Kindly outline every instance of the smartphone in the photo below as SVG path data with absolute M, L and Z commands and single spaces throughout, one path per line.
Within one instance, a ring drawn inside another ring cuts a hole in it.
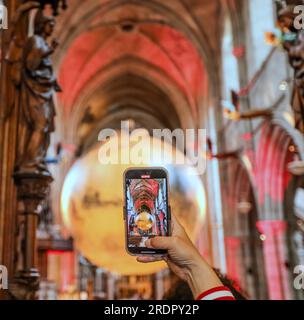
M 157 236 L 170 236 L 171 216 L 168 195 L 168 174 L 165 168 L 129 168 L 124 173 L 124 192 L 125 198 L 124 215 L 126 234 L 126 249 L 129 254 L 134 255 L 162 255 L 168 252 L 165 250 L 146 248 L 145 241 L 150 238 Z

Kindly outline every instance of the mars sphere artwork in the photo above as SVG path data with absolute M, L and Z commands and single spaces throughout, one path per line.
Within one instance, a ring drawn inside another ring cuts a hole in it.
M 74 163 L 67 175 L 63 186 L 61 200 L 62 215 L 65 226 L 73 237 L 76 249 L 93 264 L 113 272 L 125 275 L 142 274 L 150 274 L 161 270 L 166 267 L 165 262 L 159 262 L 148 264 L 142 264 L 136 261 L 135 257 L 129 255 L 125 248 L 125 228 L 123 216 L 124 199 L 123 194 L 123 174 L 126 169 L 135 165 L 131 163 L 127 164 L 104 164 L 99 161 L 101 144 L 98 144 Z M 162 162 L 153 163 L 150 156 L 145 159 L 141 165 L 135 167 L 142 167 L 161 166 L 167 169 L 169 176 L 169 202 L 174 213 L 189 234 L 191 238 L 195 240 L 205 221 L 205 208 L 206 204 L 204 188 L 199 175 L 195 174 L 195 169 L 187 165 L 178 165 L 166 164 L 166 158 L 171 152 L 172 146 L 162 141 L 160 145 L 164 156 Z M 137 226 L 144 231 L 149 229 L 153 223 L 153 216 L 148 212 L 143 211 L 136 219 Z M 120 152 L 125 146 L 121 142 L 121 135 L 115 137 Z M 146 137 L 145 145 L 149 146 L 154 138 Z M 184 158 L 184 156 L 180 151 L 173 149 L 173 155 L 177 153 Z M 151 153 L 161 152 L 161 150 L 152 148 Z
M 140 230 L 144 231 L 148 231 L 152 226 L 154 222 L 154 217 L 148 212 L 144 212 L 144 211 L 137 215 L 137 216 L 135 220 L 135 223 Z

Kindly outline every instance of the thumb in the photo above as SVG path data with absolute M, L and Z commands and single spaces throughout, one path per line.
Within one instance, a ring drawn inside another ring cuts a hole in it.
M 172 237 L 155 237 L 148 239 L 145 243 L 145 245 L 149 248 L 160 249 L 169 250 L 174 248 L 175 244 L 175 239 Z

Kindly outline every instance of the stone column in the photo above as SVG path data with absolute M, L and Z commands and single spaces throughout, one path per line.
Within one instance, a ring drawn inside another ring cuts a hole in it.
M 239 265 L 240 267 L 239 254 L 240 243 L 241 244 L 239 237 L 230 236 L 226 236 L 225 239 L 226 246 L 227 264 L 227 272 L 228 276 L 239 284 L 240 284 L 240 270 Z
M 284 236 L 286 228 L 286 221 L 278 220 L 265 220 L 257 222 L 257 227 L 260 233 L 261 233 L 265 236 L 265 240 L 263 242 L 263 246 L 265 266 L 267 281 L 269 298 L 273 300 L 284 300 L 289 298 L 288 279 L 288 275 L 285 264 L 285 260 L 284 253 L 285 247 Z
M 109 272 L 107 274 L 107 300 L 113 300 L 115 296 L 115 276 Z

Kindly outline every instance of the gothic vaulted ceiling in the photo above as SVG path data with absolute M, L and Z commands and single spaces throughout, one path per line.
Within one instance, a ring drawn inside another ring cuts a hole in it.
M 84 143 L 99 128 L 110 125 L 116 127 L 123 119 L 133 119 L 138 126 L 162 128 L 186 127 L 197 127 L 202 118 L 202 110 L 210 92 L 217 80 L 221 29 L 221 21 L 223 1 L 219 0 L 87 0 L 70 0 L 68 10 L 60 15 L 57 22 L 57 36 L 61 44 L 53 59 L 56 65 L 59 82 L 64 92 L 58 96 L 60 122 L 65 124 L 63 131 L 65 138 L 78 144 Z

